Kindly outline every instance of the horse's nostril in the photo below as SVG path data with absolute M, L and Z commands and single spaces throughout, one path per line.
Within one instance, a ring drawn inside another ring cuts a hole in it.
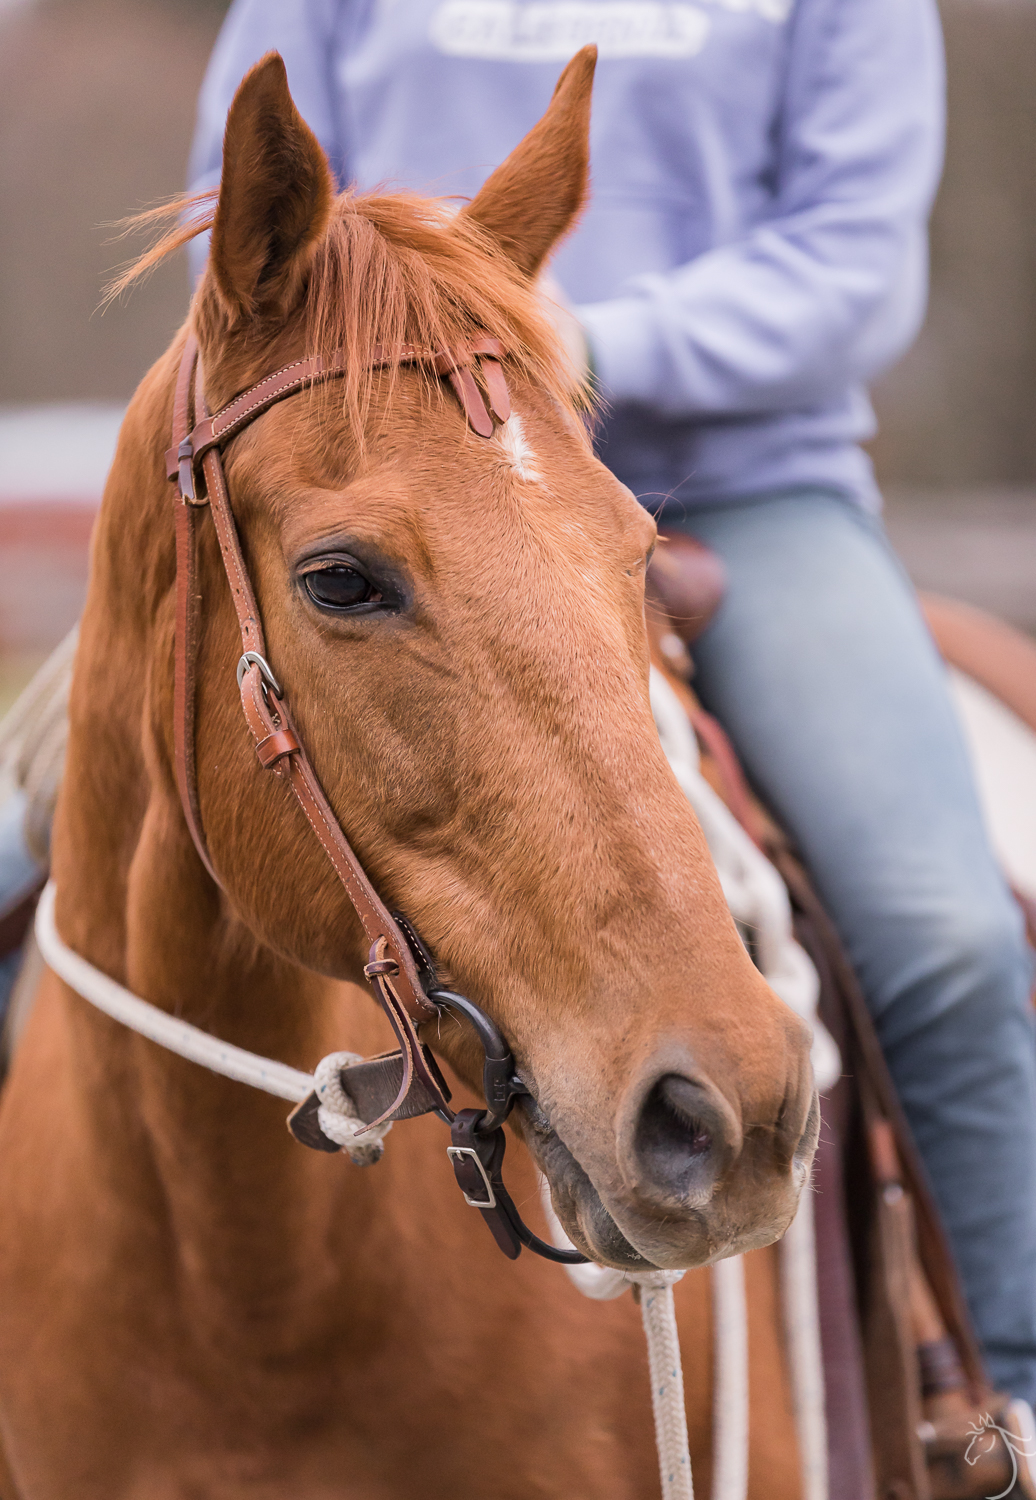
M 645 1098 L 636 1128 L 635 1149 L 640 1168 L 653 1184 L 668 1193 L 685 1196 L 690 1192 L 711 1186 L 719 1170 L 719 1159 L 726 1156 L 726 1133 L 722 1116 L 705 1087 L 677 1074 L 668 1074 L 657 1080 Z

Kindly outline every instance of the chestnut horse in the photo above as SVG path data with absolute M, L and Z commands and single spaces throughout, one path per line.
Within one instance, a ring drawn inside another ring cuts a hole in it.
M 281 59 L 270 55 L 243 82 L 229 115 L 209 266 L 191 307 L 210 409 L 304 354 L 345 350 L 346 377 L 272 406 L 225 449 L 228 486 L 276 670 L 333 809 L 385 902 L 406 912 L 434 951 L 445 983 L 478 999 L 506 1035 L 531 1094 L 511 1119 L 529 1155 L 511 1164 L 512 1194 L 532 1213 L 537 1163 L 572 1242 L 598 1262 L 623 1267 L 693 1267 L 774 1241 L 791 1222 L 817 1133 L 807 1031 L 760 978 L 735 931 L 699 828 L 663 757 L 648 705 L 643 577 L 655 527 L 633 498 L 592 456 L 532 280 L 585 197 L 593 48 L 566 68 L 548 113 L 460 216 L 407 196 L 334 197 L 328 163 L 291 102 Z M 435 1118 L 396 1124 L 381 1165 L 365 1171 L 295 1143 L 278 1102 L 184 1061 L 108 1020 L 47 971 L 5 1089 L 0 1117 L 0 1492 L 5 1500 L 389 1497 L 650 1497 L 658 1492 L 645 1364 L 634 1307 L 583 1303 L 560 1269 L 527 1257 L 508 1265 L 454 1185 Z M 57 926 L 66 944 L 140 996 L 238 1045 L 307 1069 L 336 1047 L 372 1054 L 392 1041 L 361 983 L 364 936 L 318 843 L 282 784 L 257 764 L 234 686 L 235 619 L 210 522 L 200 525 L 197 768 L 201 816 L 219 886 L 206 874 L 188 832 L 173 772 L 174 558 L 171 491 L 163 466 L 184 332 L 144 380 L 127 414 L 98 525 L 71 698 L 68 760 L 52 838 Z M 485 335 L 501 340 L 515 415 L 480 438 L 429 364 L 375 368 L 375 349 L 453 349 Z M 481 1069 L 471 1030 L 456 1022 L 422 1030 L 471 1102 Z M 700 1345 L 705 1327 L 701 1276 L 681 1301 L 685 1342 Z M 779 1462 L 756 1472 L 755 1496 L 796 1493 Z M 689 1382 L 696 1459 L 708 1448 L 698 1376 Z

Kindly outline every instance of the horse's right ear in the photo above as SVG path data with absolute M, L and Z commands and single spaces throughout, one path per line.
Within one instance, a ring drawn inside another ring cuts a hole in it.
M 572 228 L 584 204 L 589 186 L 589 129 L 592 86 L 598 48 L 589 44 L 573 57 L 561 75 L 546 113 L 503 163 L 493 173 L 463 213 L 489 231 L 523 273 L 533 278 L 557 242 Z
M 286 72 L 280 55 L 271 51 L 242 80 L 229 111 L 224 138 L 222 177 L 213 226 L 210 259 L 212 274 L 232 324 L 258 316 L 287 314 L 297 302 L 314 247 L 326 228 L 335 188 L 327 159 L 317 139 L 297 111 L 288 88 Z

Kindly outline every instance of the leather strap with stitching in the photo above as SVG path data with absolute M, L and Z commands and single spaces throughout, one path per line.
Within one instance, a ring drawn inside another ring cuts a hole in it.
M 198 604 L 195 537 L 196 525 L 193 472 L 189 464 L 182 474 L 178 463 L 178 481 L 175 509 L 176 577 L 174 684 L 174 763 L 178 788 L 188 827 L 199 856 L 210 876 L 219 883 L 209 855 L 198 803 L 195 757 L 195 669 L 198 639 Z M 189 425 L 192 379 L 198 346 L 192 334 L 188 339 L 179 370 L 174 399 L 173 434 L 186 432 Z
M 196 465 L 210 449 L 223 445 L 269 407 L 311 385 L 346 374 L 345 351 L 339 351 L 325 359 L 321 355 L 295 361 L 253 385 L 212 415 L 205 414 L 192 428 L 174 425 L 173 442 L 165 454 L 167 478 L 179 479 L 184 489 L 184 460 Z M 374 369 L 393 364 L 426 364 L 438 375 L 448 377 L 473 430 L 483 437 L 491 436 L 495 425 L 470 370 L 471 360 L 478 359 L 484 373 L 492 413 L 498 423 L 508 420 L 511 406 L 500 362 L 504 354 L 499 340 L 489 338 L 473 342 L 457 354 L 446 351 L 424 351 L 407 344 L 395 355 L 377 346 L 369 367 Z M 185 348 L 181 376 L 191 347 L 197 357 L 197 343 L 191 335 Z M 189 443 L 189 456 L 180 451 Z
M 168 476 L 177 481 L 177 609 L 174 725 L 176 778 L 188 826 L 206 869 L 218 881 L 205 840 L 197 792 L 194 712 L 197 639 L 197 589 L 195 575 L 195 510 L 207 505 L 211 513 L 241 633 L 243 671 L 240 680 L 242 706 L 261 766 L 287 782 L 321 844 L 359 918 L 371 950 L 366 972 L 400 1041 L 405 1069 L 398 1097 L 381 1118 L 387 1118 L 406 1095 L 415 1074 L 437 1097 L 442 1090 L 425 1062 L 415 1025 L 437 1016 L 436 1007 L 427 999 L 406 937 L 376 893 L 335 817 L 293 724 L 287 704 L 265 676 L 258 662 L 246 660 L 247 653 L 265 659 L 266 647 L 257 604 L 242 552 L 218 449 L 273 404 L 316 381 L 345 374 L 343 355 L 297 361 L 252 386 L 212 416 L 207 413 L 197 341 L 192 334 L 184 346 L 174 397 L 172 444 L 166 455 Z M 505 421 L 511 407 L 500 363 L 500 342 L 486 338 L 455 354 L 403 348 L 400 360 L 427 363 L 436 374 L 449 378 L 473 430 L 491 436 L 494 420 Z M 470 361 L 481 358 L 490 411 L 471 373 Z M 206 485 L 199 495 L 196 479 L 199 459 Z M 194 428 L 189 428 L 191 384 L 194 388 Z M 390 357 L 378 349 L 374 364 L 387 364 Z

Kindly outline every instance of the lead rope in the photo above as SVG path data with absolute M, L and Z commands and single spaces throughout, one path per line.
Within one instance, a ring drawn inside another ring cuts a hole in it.
M 686 1274 L 683 1270 L 631 1273 L 590 1263 L 564 1266 L 576 1289 L 593 1301 L 613 1300 L 631 1289 L 639 1303 L 646 1340 L 662 1500 L 694 1500 L 681 1359 L 673 1290 L 674 1286 Z M 574 1248 L 554 1210 L 546 1177 L 540 1175 L 540 1198 L 552 1240 L 559 1249 Z
M 652 666 L 650 685 L 651 707 L 665 755 L 704 832 L 730 910 L 742 931 L 751 932 L 757 964 L 775 992 L 814 1028 L 812 1059 L 818 1088 L 824 1094 L 840 1077 L 841 1062 L 837 1047 L 816 1016 L 820 982 L 811 961 L 794 939 L 789 897 L 777 871 L 754 844 L 701 774 L 698 748 L 685 708 L 661 672 Z M 808 1186 L 801 1195 L 799 1211 L 780 1246 L 781 1302 L 804 1500 L 829 1500 L 823 1356 L 820 1337 L 812 1195 Z M 747 1372 L 735 1350 L 746 1347 L 747 1333 L 735 1308 L 738 1294 L 730 1261 L 713 1267 L 713 1284 L 714 1314 L 728 1328 L 716 1351 L 716 1391 L 713 1431 L 716 1478 L 712 1500 L 741 1500 L 747 1468 L 748 1419 Z M 718 1488 L 721 1477 L 730 1488 Z
M 801 1196 L 798 1212 L 780 1245 L 780 1275 L 781 1299 L 803 1480 L 803 1500 L 828 1500 L 828 1464 L 823 1357 L 819 1319 L 813 1191 L 808 1184 Z
M 639 1299 L 647 1346 L 662 1500 L 694 1500 L 681 1360 L 673 1288 L 685 1273 L 678 1271 L 633 1274 L 591 1264 L 564 1268 L 578 1291 L 593 1300 L 612 1300 L 631 1288 Z M 749 1413 L 747 1307 L 743 1257 L 735 1255 L 711 1266 L 714 1334 L 713 1469 L 711 1500 L 744 1500 L 747 1494 Z M 541 1201 L 554 1243 L 563 1249 L 572 1246 L 553 1209 L 547 1180 L 540 1176 Z M 807 1490 L 803 1500 L 827 1500 L 817 1490 Z
M 683 1272 L 661 1272 L 637 1280 L 642 1320 L 646 1336 L 657 1447 L 663 1500 L 694 1500 L 681 1360 L 672 1280 L 660 1286 L 654 1284 L 654 1276 L 678 1278 Z
M 748 1367 L 748 1325 L 744 1259 L 739 1255 L 716 1262 L 711 1268 L 714 1345 L 713 1465 L 712 1500 L 746 1500 L 748 1485 L 749 1406 Z

